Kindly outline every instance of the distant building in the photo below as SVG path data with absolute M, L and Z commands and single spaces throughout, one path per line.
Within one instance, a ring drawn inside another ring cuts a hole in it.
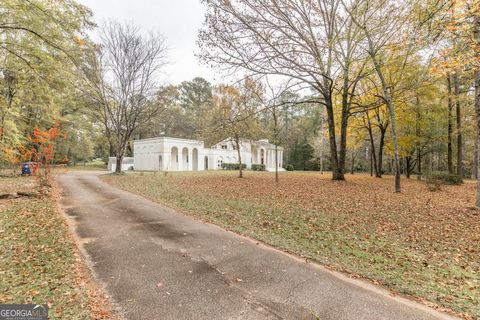
M 143 139 L 134 141 L 134 162 L 133 166 L 135 170 L 156 171 L 193 171 L 214 170 L 221 169 L 222 163 L 238 163 L 238 152 L 235 148 L 235 144 L 229 139 L 224 140 L 214 145 L 210 148 L 204 148 L 204 141 L 167 137 L 156 137 L 158 138 Z M 252 164 L 264 164 L 267 171 L 275 171 L 275 146 L 266 140 L 252 141 L 253 140 L 242 139 L 240 146 L 240 150 L 242 161 L 249 169 Z M 278 167 L 281 172 L 283 169 L 283 147 L 277 147 L 278 155 Z

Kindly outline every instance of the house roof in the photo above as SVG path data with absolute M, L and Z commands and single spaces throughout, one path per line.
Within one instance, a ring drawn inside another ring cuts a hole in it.
M 166 137 L 162 136 L 163 137 L 155 137 L 151 138 L 141 139 L 134 140 L 134 144 L 137 143 L 149 142 L 156 141 L 176 141 L 183 142 L 200 144 L 204 142 L 200 140 L 189 139 L 181 138 L 170 137 Z
M 254 140 L 242 138 L 240 140 L 241 143 L 249 143 L 252 145 L 263 148 L 268 149 L 275 149 L 275 144 L 269 143 L 268 140 L 264 139 L 260 140 Z M 231 138 L 227 138 L 213 145 L 213 147 L 226 142 L 231 142 L 234 140 Z M 276 147 L 280 150 L 283 150 L 283 147 L 279 146 Z
M 266 141 L 258 140 L 260 141 L 253 141 L 251 142 L 252 144 L 258 146 L 256 147 L 261 147 L 271 149 L 275 149 L 275 145 Z M 276 147 L 279 149 L 283 149 L 282 147 L 278 146 Z

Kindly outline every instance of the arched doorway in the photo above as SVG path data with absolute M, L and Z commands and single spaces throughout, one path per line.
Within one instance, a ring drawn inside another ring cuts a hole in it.
M 258 163 L 258 150 L 256 146 L 252 146 L 251 151 L 252 149 L 252 154 L 251 163 L 254 164 Z
M 172 171 L 178 171 L 179 169 L 179 165 L 178 167 L 179 162 L 178 155 L 178 148 L 176 147 L 172 147 L 171 152 L 171 156 L 170 167 Z
M 182 150 L 182 169 L 183 171 L 187 171 L 189 170 L 188 165 L 189 161 L 188 156 L 188 148 L 186 147 L 185 146 Z
M 223 158 L 221 155 L 219 158 L 218 156 L 217 163 L 217 167 L 220 168 L 222 167 L 223 159 Z
M 197 171 L 198 169 L 198 151 L 195 147 L 192 151 L 192 167 L 193 171 Z
M 204 161 L 204 166 L 205 170 L 208 170 L 208 156 L 205 156 Z
M 163 160 L 162 155 L 159 155 L 158 170 L 161 171 L 163 170 Z

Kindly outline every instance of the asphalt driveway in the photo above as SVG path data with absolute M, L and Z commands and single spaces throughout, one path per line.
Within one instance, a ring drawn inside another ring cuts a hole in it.
M 63 190 L 61 204 L 68 216 L 82 249 L 97 280 L 102 283 L 121 314 L 127 319 L 163 319 L 186 320 L 209 319 L 319 319 L 323 320 L 362 319 L 368 320 L 385 319 L 403 320 L 410 319 L 453 319 L 447 315 L 406 299 L 393 296 L 388 291 L 359 280 L 353 280 L 343 275 L 293 257 L 215 226 L 198 221 L 141 197 L 119 190 L 104 183 L 98 178 L 99 172 L 73 172 L 56 176 Z

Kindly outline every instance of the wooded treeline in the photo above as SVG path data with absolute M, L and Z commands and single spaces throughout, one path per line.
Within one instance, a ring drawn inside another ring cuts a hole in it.
M 331 0 L 309 1 L 292 0 L 274 1 L 246 0 L 230 1 L 203 1 L 207 7 L 206 23 L 200 34 L 201 57 L 204 61 L 231 71 L 243 70 L 252 76 L 267 77 L 275 76 L 297 84 L 298 88 L 304 88 L 317 98 L 317 106 L 324 109 L 329 150 L 329 166 L 334 180 L 343 180 L 350 152 L 350 165 L 355 167 L 356 150 L 362 150 L 370 159 L 372 171 L 378 178 L 390 167 L 395 174 L 395 191 L 400 192 L 400 176 L 402 172 L 408 176 L 415 172 L 420 174 L 425 170 L 447 170 L 463 177 L 469 173 L 476 177 L 477 129 L 474 125 L 474 110 L 479 111 L 478 71 L 480 31 L 479 0 L 430 0 L 424 1 L 398 0 Z
M 207 11 L 205 24 L 199 35 L 199 58 L 205 63 L 227 69 L 238 76 L 231 85 L 212 84 L 200 77 L 174 85 L 160 85 L 156 74 L 165 64 L 168 53 L 162 35 L 145 33 L 133 25 L 110 21 L 98 27 L 93 23 L 91 10 L 72 0 L 4 0 L 0 5 L 0 157 L 3 164 L 28 160 L 32 142 L 30 137 L 34 128 L 48 129 L 59 122 L 64 134 L 56 146 L 55 162 L 73 163 L 99 157 L 131 155 L 132 139 L 164 135 L 205 140 L 207 145 L 227 137 L 266 138 L 284 147 L 284 165 L 299 170 L 330 170 L 334 179 L 344 179 L 345 173 L 364 171 L 380 178 L 383 174 L 410 175 L 434 171 L 446 171 L 468 178 L 477 176 L 478 115 L 480 109 L 478 64 L 479 0 L 429 0 L 425 1 L 363 0 L 268 0 L 204 1 Z M 97 27 L 102 37 L 95 44 L 86 34 Z M 399 179 L 395 189 L 400 190 Z

